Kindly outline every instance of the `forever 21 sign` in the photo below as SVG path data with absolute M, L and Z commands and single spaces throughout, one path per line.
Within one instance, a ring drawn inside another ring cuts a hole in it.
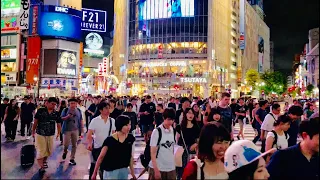
M 81 29 L 85 31 L 104 32 L 106 32 L 106 27 L 107 15 L 106 11 L 97 10 L 91 9 L 82 8 L 82 18 Z

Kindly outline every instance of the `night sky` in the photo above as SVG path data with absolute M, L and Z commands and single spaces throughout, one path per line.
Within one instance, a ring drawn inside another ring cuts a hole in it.
M 265 20 L 267 24 L 270 28 L 271 34 L 271 39 L 274 43 L 274 57 L 275 69 L 284 72 L 289 73 L 291 72 L 294 58 L 294 55 L 303 52 L 304 44 L 308 42 L 308 31 L 313 28 L 319 27 L 319 0 L 264 0 L 264 9 L 266 16 Z M 113 30 L 113 12 L 114 0 L 97 0 L 93 1 L 89 0 L 82 0 L 83 7 L 95 9 L 106 10 L 108 14 L 108 26 L 109 32 Z
M 267 24 L 270 28 L 271 34 L 271 41 L 274 41 L 274 65 L 276 70 L 280 70 L 289 73 L 292 71 L 292 67 L 294 58 L 294 55 L 302 52 L 304 47 L 304 43 L 308 43 L 308 31 L 314 28 L 319 27 L 319 0 L 264 0 L 264 9 L 266 16 L 265 20 Z

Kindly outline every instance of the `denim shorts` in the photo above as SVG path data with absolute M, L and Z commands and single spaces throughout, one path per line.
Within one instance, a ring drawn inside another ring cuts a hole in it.
M 128 176 L 129 172 L 128 168 L 120 168 L 122 169 L 118 169 L 111 171 L 104 171 L 103 175 L 103 179 L 128 179 Z

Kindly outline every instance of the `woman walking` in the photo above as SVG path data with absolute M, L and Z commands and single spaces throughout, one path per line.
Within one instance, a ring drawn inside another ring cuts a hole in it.
M 11 99 L 8 106 L 5 111 L 4 119 L 6 135 L 7 142 L 12 142 L 15 140 L 17 128 L 20 111 L 20 108 L 19 108 L 17 103 L 15 99 Z

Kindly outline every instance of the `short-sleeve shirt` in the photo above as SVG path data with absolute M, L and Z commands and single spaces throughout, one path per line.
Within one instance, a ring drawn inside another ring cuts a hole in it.
M 285 133 L 282 134 L 284 135 L 281 135 L 277 134 L 277 141 L 273 148 L 277 148 L 278 150 L 280 149 L 284 149 L 288 148 L 288 143 L 289 135 L 287 135 L 287 139 Z M 268 132 L 267 136 L 267 140 L 269 137 L 273 137 L 274 138 L 275 136 L 273 132 Z
M 150 114 L 146 115 L 142 114 L 140 116 L 140 121 L 142 125 L 149 125 L 153 123 L 154 119 L 154 113 L 156 110 L 155 104 L 151 102 L 151 103 L 148 104 L 144 103 L 140 106 L 140 108 L 139 112 L 144 112 L 146 111 Z
M 24 121 L 31 121 L 29 122 L 33 121 L 33 112 L 35 109 L 35 105 L 32 103 L 26 104 L 28 103 L 22 103 L 21 106 L 21 120 Z
M 56 123 L 61 123 L 61 119 L 58 112 L 54 110 L 50 113 L 48 112 L 47 108 L 39 108 L 34 118 L 38 120 L 38 124 L 36 129 L 36 133 L 42 136 L 51 136 L 55 135 L 55 129 Z
M 161 125 L 157 128 L 160 128 L 162 132 L 162 135 L 160 143 L 158 148 L 160 148 L 159 151 L 157 160 L 157 164 L 160 171 L 165 172 L 169 172 L 175 170 L 174 149 L 175 140 L 174 139 L 174 131 L 172 127 L 170 127 L 170 131 L 168 132 L 165 131 L 163 125 Z M 152 133 L 150 143 L 150 147 L 157 147 L 158 140 L 159 136 L 159 133 L 157 129 L 154 129 Z M 148 167 L 153 168 L 153 165 L 151 160 Z
M 257 114 L 262 122 L 264 121 L 264 119 L 268 113 L 267 111 L 260 108 L 256 111 L 256 116 Z
M 242 106 L 238 105 L 237 107 L 236 105 L 235 112 L 242 113 L 246 113 L 246 112 L 248 109 L 248 107 L 244 105 Z M 243 120 L 245 117 L 246 116 L 243 116 L 239 115 L 238 118 L 239 119 Z
M 89 130 L 92 130 L 94 134 L 93 138 L 94 140 L 94 148 L 98 148 L 102 147 L 104 141 L 107 137 L 111 135 L 110 133 L 109 135 L 110 129 L 110 121 L 112 121 L 112 126 L 111 133 L 116 130 L 115 124 L 115 120 L 113 118 L 109 118 L 107 122 L 105 123 L 101 116 L 95 117 L 97 118 L 92 119 L 89 125 Z
M 128 134 L 128 135 L 124 142 L 120 142 L 112 136 L 107 137 L 104 142 L 102 146 L 107 146 L 108 148 L 107 152 L 101 165 L 102 169 L 106 171 L 112 171 L 123 168 L 127 168 L 130 164 L 130 162 L 132 154 L 132 146 L 135 140 L 135 138 L 132 134 Z
M 274 114 L 269 113 L 269 114 L 266 115 L 261 126 L 261 129 L 269 132 L 273 130 L 275 120 L 276 121 L 278 117 L 278 116 Z

